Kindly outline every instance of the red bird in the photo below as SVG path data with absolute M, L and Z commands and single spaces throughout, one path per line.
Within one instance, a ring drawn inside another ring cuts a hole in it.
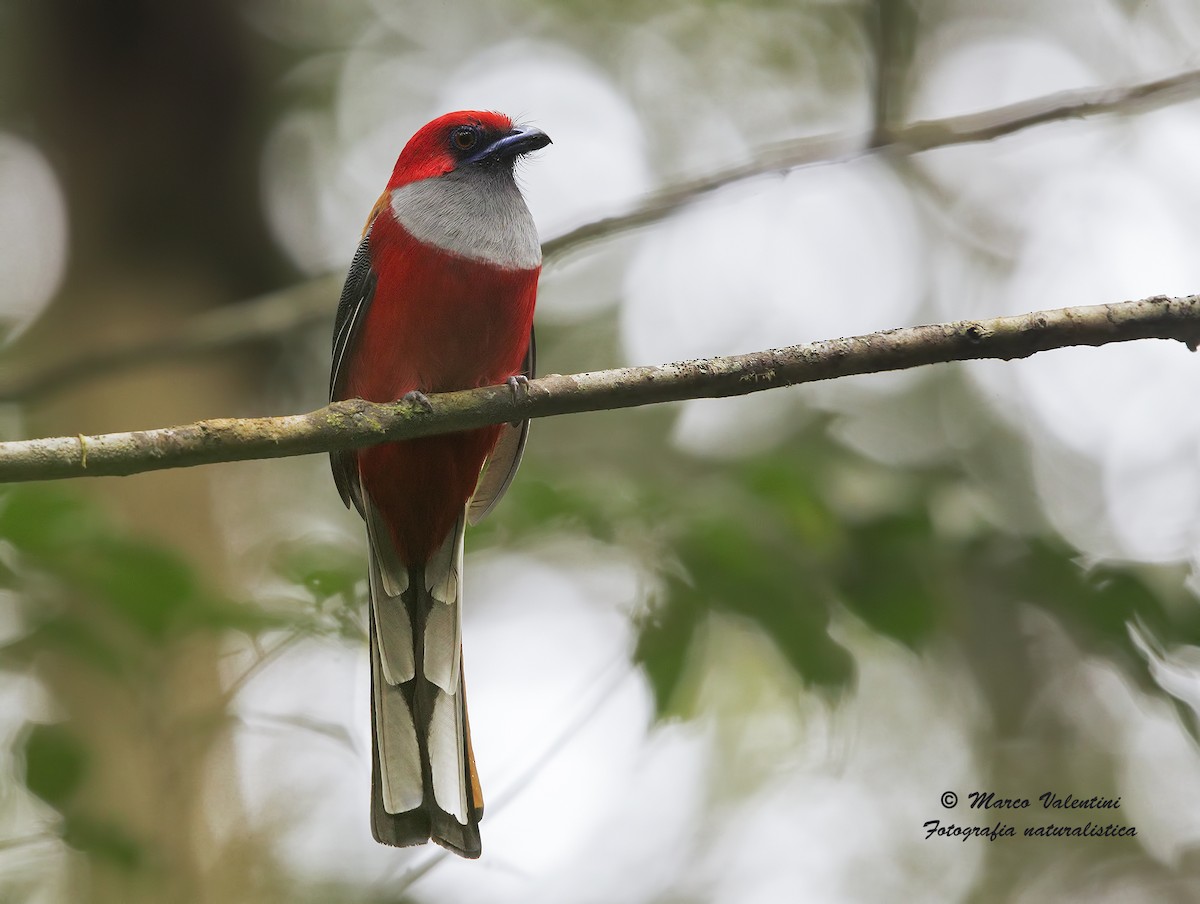
M 342 293 L 335 328 L 330 400 L 357 398 L 379 402 L 408 399 L 427 404 L 425 394 L 517 381 L 534 373 L 532 320 L 542 257 L 536 228 L 513 176 L 515 159 L 551 143 L 542 130 L 518 127 L 499 113 L 466 111 L 444 115 L 421 128 L 402 150 L 386 189 L 373 208 Z M 364 517 L 368 534 L 373 751 L 371 820 L 374 837 L 383 844 L 403 846 L 433 841 L 467 858 L 479 857 L 483 803 L 469 734 L 461 653 L 461 599 L 464 526 L 485 516 L 504 492 L 519 463 L 528 429 L 528 421 L 330 454 L 334 476 L 343 499 Z

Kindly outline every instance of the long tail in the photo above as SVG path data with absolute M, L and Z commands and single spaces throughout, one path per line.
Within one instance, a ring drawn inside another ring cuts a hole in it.
M 461 587 L 464 519 L 460 518 L 441 549 L 425 565 L 404 567 L 395 560 L 388 534 L 368 502 L 367 520 L 370 543 L 370 649 L 372 672 L 372 831 L 377 841 L 394 846 L 416 845 L 431 840 L 466 858 L 477 858 L 482 851 L 478 824 L 484 809 L 469 735 L 461 657 Z

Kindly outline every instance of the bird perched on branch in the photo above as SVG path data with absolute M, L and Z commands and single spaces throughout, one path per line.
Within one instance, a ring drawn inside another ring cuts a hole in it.
M 401 151 L 388 185 L 371 212 L 342 293 L 335 323 L 330 400 L 357 398 L 379 402 L 408 399 L 427 406 L 426 394 L 509 382 L 515 389 L 534 372 L 533 311 L 542 258 L 535 225 L 514 179 L 515 160 L 550 143 L 542 130 L 517 126 L 499 113 L 464 111 L 444 115 L 421 128 Z M 431 840 L 467 858 L 479 857 L 483 804 L 468 726 L 461 649 L 461 605 L 464 526 L 482 519 L 505 491 L 519 463 L 528 430 L 528 421 L 331 453 L 332 470 L 342 498 L 364 517 L 368 535 L 373 756 L 371 822 L 376 841 L 401 847 Z

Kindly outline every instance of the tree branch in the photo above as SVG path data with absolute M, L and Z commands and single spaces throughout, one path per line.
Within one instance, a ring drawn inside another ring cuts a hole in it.
M 94 436 L 62 437 L 0 443 L 0 483 L 86 476 L 110 476 L 228 461 L 282 457 L 366 446 L 390 440 L 414 438 L 523 419 L 699 398 L 736 396 L 773 388 L 854 375 L 904 369 L 935 363 L 985 358 L 1016 359 L 1049 349 L 1151 338 L 1180 340 L 1194 350 L 1200 342 L 1200 295 L 1174 299 L 1161 296 L 1138 301 L 1051 310 L 981 321 L 964 321 L 899 329 L 741 355 L 565 376 L 551 375 L 529 382 L 527 395 L 519 399 L 504 385 L 430 396 L 432 411 L 408 402 L 375 404 L 356 400 L 335 403 L 306 414 L 278 417 L 209 420 L 172 428 Z
M 1200 69 L 1123 88 L 1084 89 L 1065 91 L 980 112 L 913 123 L 890 132 L 812 136 L 765 146 L 749 161 L 653 194 L 633 211 L 586 224 L 544 243 L 542 252 L 549 261 L 594 241 L 659 221 L 704 194 L 744 180 L 805 167 L 846 162 L 885 151 L 910 154 L 959 145 L 986 142 L 1046 123 L 1117 113 L 1141 112 L 1200 98 Z
M 1098 115 L 1140 112 L 1200 98 L 1200 70 L 1195 70 L 1126 87 L 1066 91 L 981 112 L 914 123 L 891 132 L 813 136 L 768 146 L 744 164 L 726 168 L 650 195 L 632 211 L 589 223 L 544 242 L 543 255 L 548 263 L 596 241 L 660 221 L 701 196 L 739 181 L 809 166 L 843 162 L 882 152 L 913 154 L 944 147 L 990 141 L 1037 125 Z M 83 379 L 122 371 L 154 362 L 197 357 L 222 349 L 278 336 L 333 316 L 341 276 L 324 276 L 259 298 L 198 316 L 179 333 L 97 352 L 65 362 L 54 362 L 14 375 L 0 376 L 0 402 L 25 402 L 66 389 Z

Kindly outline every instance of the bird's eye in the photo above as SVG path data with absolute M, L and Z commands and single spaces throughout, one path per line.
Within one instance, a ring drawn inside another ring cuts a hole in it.
M 471 150 L 478 142 L 478 130 L 472 127 L 464 126 L 455 129 L 452 134 L 452 141 L 455 147 L 463 151 Z

